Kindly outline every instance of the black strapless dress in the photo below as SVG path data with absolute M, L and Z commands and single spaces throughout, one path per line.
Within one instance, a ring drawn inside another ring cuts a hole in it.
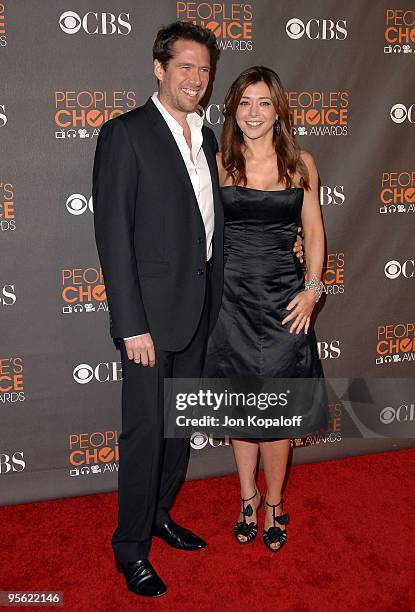
M 217 323 L 209 339 L 203 375 L 204 379 L 228 379 L 231 391 L 263 391 L 275 378 L 282 379 L 273 388 L 286 383 L 290 378 L 290 403 L 285 416 L 301 415 L 302 426 L 262 430 L 239 427 L 234 434 L 230 430 L 223 431 L 234 437 L 267 438 L 276 436 L 280 438 L 303 437 L 309 432 L 325 429 L 328 423 L 328 399 L 314 331 L 311 326 L 306 335 L 303 330 L 298 334 L 289 332 L 293 320 L 282 326 L 281 322 L 289 312 L 286 307 L 295 296 L 304 289 L 304 277 L 300 262 L 293 252 L 297 226 L 300 220 L 304 192 L 301 187 L 275 191 L 264 191 L 238 186 L 229 186 L 221 188 L 225 217 L 224 252 L 224 287 L 222 303 Z
M 208 343 L 204 374 L 208 378 L 226 378 L 246 375 L 263 377 L 312 378 L 323 376 L 314 330 L 310 327 L 306 336 L 303 330 L 298 334 L 288 332 L 292 321 L 282 326 L 281 322 L 289 312 L 286 307 L 296 294 L 304 289 L 304 278 L 300 263 L 293 250 L 297 229 L 300 219 L 304 192 L 302 188 L 285 189 L 280 191 L 265 191 L 238 186 L 228 186 L 221 189 L 225 215 L 224 258 L 225 266 L 223 298 L 218 320 Z
M 218 320 L 208 343 L 204 372 L 205 378 L 227 378 L 246 375 L 263 377 L 308 378 L 323 377 L 314 330 L 310 327 L 308 333 L 290 334 L 289 329 L 292 321 L 282 326 L 281 322 L 288 313 L 286 307 L 296 294 L 304 290 L 304 279 L 301 266 L 293 251 L 303 200 L 303 188 L 294 188 L 277 191 L 264 191 L 238 186 L 226 186 L 221 189 L 225 215 L 224 256 L 224 287 L 222 304 Z

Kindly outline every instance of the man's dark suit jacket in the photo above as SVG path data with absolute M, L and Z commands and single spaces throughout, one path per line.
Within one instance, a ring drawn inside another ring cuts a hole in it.
M 93 171 L 93 198 L 96 242 L 103 272 L 110 314 L 110 331 L 113 338 L 121 338 L 150 332 L 157 349 L 180 351 L 189 343 L 197 327 L 204 303 L 206 282 L 206 244 L 204 224 L 186 167 L 171 131 L 150 98 L 145 105 L 112 119 L 103 125 L 98 138 Z M 220 307 L 223 279 L 223 214 L 215 155 L 218 148 L 215 136 L 210 128 L 203 126 L 203 149 L 210 169 L 214 202 L 215 226 L 213 240 L 213 256 L 210 331 L 215 324 Z

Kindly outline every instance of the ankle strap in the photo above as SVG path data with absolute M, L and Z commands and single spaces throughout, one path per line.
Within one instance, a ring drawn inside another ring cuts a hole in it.
M 270 504 L 265 500 L 264 501 L 264 508 L 265 506 L 265 505 L 269 507 L 276 508 L 281 505 L 283 504 L 283 499 L 281 496 L 280 502 L 277 504 L 276 505 Z
M 281 509 L 282 509 L 283 499 L 281 496 L 280 502 L 278 504 L 272 505 L 274 504 L 269 504 L 265 499 L 264 504 L 264 508 L 265 510 L 265 505 L 272 508 L 273 521 L 274 525 L 276 520 L 277 520 L 276 513 L 276 508 L 281 505 Z
M 256 498 L 257 493 L 257 489 L 255 489 L 255 493 L 249 498 L 243 499 L 245 498 L 241 497 L 241 501 L 244 502 L 246 502 L 252 500 L 255 496 Z
M 246 519 L 247 515 L 248 517 L 252 516 L 253 512 L 253 509 L 251 505 L 252 504 L 244 505 L 251 500 L 256 497 L 258 491 L 256 488 L 255 491 L 254 495 L 249 498 L 245 499 L 241 497 L 242 504 L 242 508 L 243 522 L 246 523 Z

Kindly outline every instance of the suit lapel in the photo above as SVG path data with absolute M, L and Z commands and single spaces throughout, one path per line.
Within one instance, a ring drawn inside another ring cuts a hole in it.
M 153 124 L 154 129 L 162 143 L 162 144 L 173 170 L 176 175 L 180 177 L 184 185 L 194 198 L 197 205 L 197 202 L 192 184 L 184 161 L 175 139 L 165 120 L 150 98 L 144 106 L 145 110 Z
M 212 148 L 208 145 L 207 139 L 204 134 L 202 147 L 209 167 L 211 177 L 214 202 L 215 210 L 215 214 L 217 211 L 216 209 L 219 202 L 220 205 L 220 197 L 218 179 L 218 175 L 216 159 L 215 154 Z
M 163 117 L 150 98 L 149 98 L 144 108 L 153 125 L 155 131 L 163 146 L 163 149 L 168 157 L 172 167 L 173 172 L 182 180 L 183 184 L 193 199 L 202 223 L 203 221 L 191 181 L 184 161 L 175 139 Z M 215 218 L 215 229 L 214 238 L 221 232 L 223 212 L 221 198 L 219 188 L 218 176 L 215 153 L 204 133 L 202 147 L 205 154 L 211 176 Z
M 208 140 L 204 135 L 202 147 L 205 153 L 210 172 L 212 184 L 212 188 L 214 208 L 215 220 L 214 242 L 217 242 L 219 236 L 221 236 L 223 224 L 223 208 L 219 186 L 219 180 L 215 152 L 212 147 L 208 145 Z

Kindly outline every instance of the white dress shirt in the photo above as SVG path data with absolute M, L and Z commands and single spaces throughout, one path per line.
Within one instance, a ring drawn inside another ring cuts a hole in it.
M 212 184 L 210 172 L 206 157 L 202 147 L 203 139 L 202 129 L 203 119 L 198 113 L 194 112 L 187 115 L 186 119 L 190 128 L 192 149 L 190 150 L 184 135 L 183 129 L 177 121 L 166 109 L 159 100 L 157 91 L 151 97 L 151 99 L 165 120 L 175 140 L 187 169 L 193 188 L 205 228 L 206 244 L 206 258 L 208 262 L 212 255 L 212 243 L 214 227 L 214 210 Z M 132 336 L 124 339 L 134 338 L 138 336 Z

